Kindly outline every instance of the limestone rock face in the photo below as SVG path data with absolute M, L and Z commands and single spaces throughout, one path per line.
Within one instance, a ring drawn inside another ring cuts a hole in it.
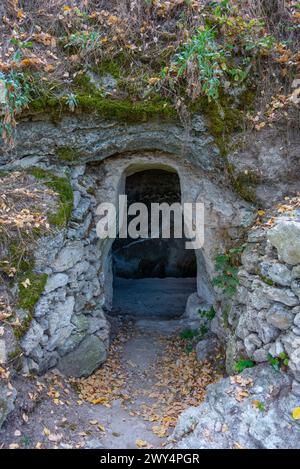
M 59 359 L 58 366 L 59 370 L 66 376 L 81 377 L 89 375 L 105 361 L 107 354 L 106 346 L 104 344 L 97 336 L 92 335 L 85 338 L 75 350 Z
M 291 379 L 287 374 L 275 372 L 269 365 L 260 365 L 244 371 L 240 376 L 239 383 L 233 378 L 221 379 L 218 383 L 208 386 L 206 401 L 198 407 L 191 407 L 180 416 L 173 434 L 169 439 L 176 442 L 171 445 L 179 449 L 231 449 L 239 447 L 250 449 L 262 448 L 266 449 L 287 448 L 300 448 L 300 424 L 292 418 L 293 408 L 299 405 L 299 397 L 291 393 Z M 240 401 L 237 399 L 240 388 L 240 382 L 245 383 L 244 388 L 250 395 Z M 258 409 L 252 402 L 257 402 L 263 410 Z
M 268 238 L 272 245 L 276 247 L 278 251 L 280 258 L 284 261 L 291 265 L 295 265 L 300 263 L 300 222 L 291 220 L 284 220 L 281 221 L 271 229 L 269 230 L 268 234 Z

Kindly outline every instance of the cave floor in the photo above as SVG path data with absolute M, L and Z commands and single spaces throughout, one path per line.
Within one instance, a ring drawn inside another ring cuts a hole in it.
M 87 379 L 68 380 L 53 371 L 42 377 L 22 377 L 16 385 L 19 389 L 17 405 L 18 409 L 8 419 L 0 431 L 0 439 L 2 447 L 39 448 L 160 448 L 165 446 L 180 413 L 186 408 L 192 405 L 198 405 L 204 398 L 206 386 L 220 378 L 223 358 L 217 351 L 214 363 L 207 362 L 199 363 L 194 352 L 189 350 L 190 344 L 179 337 L 177 321 L 160 321 L 142 320 L 123 323 L 111 345 L 108 361 Z

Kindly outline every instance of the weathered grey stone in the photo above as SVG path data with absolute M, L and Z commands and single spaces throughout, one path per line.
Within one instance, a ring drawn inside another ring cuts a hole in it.
M 209 337 L 207 338 L 199 341 L 196 346 L 196 350 L 197 358 L 199 361 L 203 361 L 216 354 L 217 349 L 218 345 L 218 341 L 216 337 Z
M 300 397 L 300 383 L 295 380 L 293 380 L 292 385 L 292 391 L 291 391 L 295 396 Z
M 293 267 L 292 272 L 292 279 L 299 279 L 300 277 L 300 264 L 298 265 Z
M 71 177 L 73 178 L 71 179 L 76 179 L 80 176 L 83 176 L 85 172 L 86 168 L 86 165 L 77 165 L 72 171 Z
M 287 374 L 274 371 L 269 365 L 260 365 L 245 371 L 241 375 L 242 379 L 251 379 L 254 385 L 246 387 L 249 395 L 240 402 L 235 398 L 240 389 L 239 385 L 229 378 L 221 379 L 218 383 L 208 386 L 205 402 L 198 407 L 190 408 L 179 417 L 174 433 L 170 436 L 170 444 L 177 449 L 231 449 L 240 446 L 247 449 L 264 448 L 268 449 L 283 448 L 300 448 L 300 427 L 293 421 L 292 414 L 293 408 L 298 405 L 298 397 L 288 392 L 291 385 L 291 381 Z M 264 412 L 260 411 L 253 404 L 254 400 L 264 403 Z M 222 428 L 221 432 L 216 432 L 216 422 Z
M 275 262 L 273 263 L 264 261 L 260 264 L 261 274 L 269 278 L 274 282 L 282 286 L 288 286 L 291 284 L 292 276 L 291 271 L 283 264 L 282 264 Z
M 81 198 L 81 199 L 76 209 L 73 211 L 72 216 L 72 220 L 74 220 L 78 222 L 82 222 L 86 215 L 89 209 L 91 202 L 89 198 Z
M 86 336 L 86 332 L 84 331 L 79 331 L 77 332 L 73 332 L 62 342 L 61 343 L 58 349 L 59 355 L 61 356 L 65 355 L 75 349 L 83 340 Z
M 291 288 L 294 294 L 300 299 L 300 280 L 293 280 L 292 285 L 291 283 Z
M 66 301 L 62 303 L 57 303 L 55 306 L 55 310 L 49 314 L 49 332 L 52 336 L 57 330 L 70 325 L 71 316 L 72 316 L 74 308 L 75 300 L 73 296 L 69 296 L 71 297 L 67 297 Z
M 280 220 L 275 226 L 268 231 L 268 238 L 272 245 L 276 247 L 279 255 L 282 260 L 287 263 L 291 265 L 296 265 L 300 263 L 300 222 L 292 220 Z
M 64 233 L 61 229 L 55 236 L 51 236 L 39 238 L 36 243 L 36 248 L 34 253 L 35 259 L 35 267 L 37 271 L 44 271 L 45 267 L 50 267 L 56 256 L 62 247 L 64 242 Z
M 80 199 L 81 199 L 81 195 L 79 191 L 73 191 L 73 206 L 75 210 L 78 207 Z
M 104 344 L 100 339 L 92 335 L 85 338 L 77 348 L 68 354 L 60 358 L 58 363 L 58 367 L 61 372 L 67 376 L 81 377 L 90 375 L 99 365 L 105 361 L 107 354 L 106 346 Z
M 85 314 L 81 314 L 79 315 L 73 315 L 71 319 L 72 324 L 74 325 L 77 331 L 86 331 L 89 327 L 89 323 L 88 319 Z
M 288 332 L 280 338 L 285 348 L 287 355 L 290 357 L 293 352 L 297 349 L 300 349 L 300 337 L 296 336 L 295 334 L 291 332 Z
M 300 347 L 296 349 L 289 355 L 289 365 L 290 369 L 294 371 L 295 378 L 299 381 L 300 375 Z
M 282 353 L 284 353 L 284 348 L 280 340 L 278 338 L 275 343 L 271 344 L 269 351 L 269 352 L 273 357 L 277 357 Z
M 81 260 L 84 254 L 83 244 L 79 242 L 72 242 L 61 250 L 55 260 L 52 264 L 53 269 L 57 272 L 62 272 L 72 268 L 75 264 Z
M 48 277 L 47 282 L 45 288 L 45 292 L 48 293 L 53 291 L 61 287 L 63 287 L 68 283 L 69 279 L 68 275 L 62 273 L 58 273 Z
M 287 329 L 293 324 L 294 316 L 287 307 L 283 306 L 282 304 L 276 303 L 275 303 L 266 314 L 266 319 L 268 323 L 281 330 L 285 330 Z
M 251 357 L 255 350 L 260 348 L 262 346 L 262 342 L 259 338 L 257 334 L 253 333 L 252 333 L 245 338 L 244 343 L 247 354 Z
M 294 322 L 295 326 L 299 327 L 300 329 L 300 311 L 294 318 Z
M 260 363 L 266 362 L 268 358 L 269 353 L 269 349 L 264 347 L 259 349 L 258 349 L 253 352 L 252 357 L 255 362 Z
M 273 300 L 273 301 L 282 303 L 288 306 L 295 306 L 299 304 L 299 300 L 296 296 L 290 289 L 284 288 L 277 288 L 266 286 L 262 289 L 268 299 Z
M 199 313 L 200 311 L 204 311 L 209 309 L 209 307 L 207 304 L 203 303 L 203 300 L 199 297 L 197 293 L 193 293 L 188 297 L 187 301 L 184 316 L 185 317 L 191 320 L 195 320 L 200 322 L 201 318 Z
M 245 270 L 249 273 L 255 274 L 257 270 L 259 259 L 258 246 L 256 245 L 257 244 L 253 245 L 250 244 L 245 248 L 241 256 L 241 261 L 243 266 Z
M 16 389 L 12 386 L 8 387 L 8 383 L 4 380 L 0 380 L 0 429 L 8 416 L 14 409 L 14 404 L 17 394 Z
M 44 331 L 38 322 L 34 319 L 31 322 L 30 328 L 25 335 L 21 341 L 21 345 L 23 350 L 24 350 L 25 354 L 29 355 L 32 350 L 36 347 L 37 347 L 43 337 Z

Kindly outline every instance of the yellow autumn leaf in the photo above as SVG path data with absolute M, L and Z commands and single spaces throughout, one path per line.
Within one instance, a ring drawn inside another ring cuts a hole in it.
M 141 439 L 137 439 L 136 441 L 136 445 L 139 449 L 140 448 L 147 446 L 147 442 Z
M 258 210 L 258 215 L 261 217 L 265 215 L 265 211 L 263 210 Z
M 300 420 L 300 407 L 295 407 L 293 410 L 293 411 L 292 415 L 294 420 Z
M 49 436 L 50 434 L 50 430 L 48 428 L 44 427 L 43 431 L 45 435 L 45 436 Z

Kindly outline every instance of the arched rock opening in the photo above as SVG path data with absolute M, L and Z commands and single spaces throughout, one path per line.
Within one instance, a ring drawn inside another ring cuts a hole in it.
M 177 172 L 164 169 L 149 169 L 136 172 L 126 177 L 125 186 L 125 193 L 127 197 L 128 207 L 132 204 L 143 204 L 147 212 L 148 230 L 147 237 L 132 237 L 129 233 L 127 238 L 117 237 L 112 246 L 113 276 L 113 301 L 112 312 L 139 317 L 156 317 L 162 319 L 174 318 L 183 314 L 188 296 L 197 290 L 197 266 L 195 253 L 193 249 L 186 249 L 186 239 L 182 230 L 183 237 L 175 237 L 174 226 L 174 212 L 170 210 L 170 216 L 165 222 L 170 221 L 170 238 L 162 237 L 162 221 L 161 219 L 159 237 L 151 238 L 151 210 L 152 204 L 180 204 L 181 200 L 181 194 L 180 181 Z M 127 231 L 134 217 L 129 215 L 127 222 Z M 180 223 L 182 228 L 182 216 Z

